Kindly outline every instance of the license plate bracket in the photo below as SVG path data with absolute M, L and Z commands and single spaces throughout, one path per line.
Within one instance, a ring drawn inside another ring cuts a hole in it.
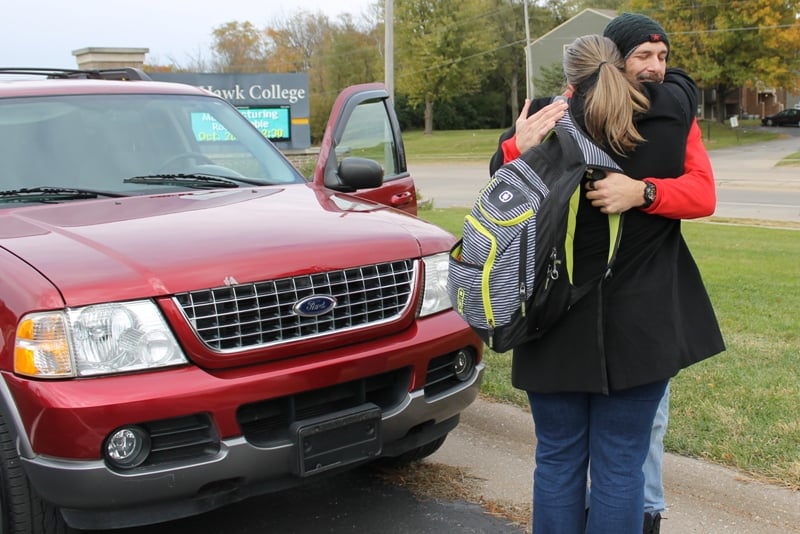
M 290 428 L 298 453 L 295 468 L 296 474 L 302 477 L 312 476 L 332 469 L 376 457 L 381 453 L 382 448 L 381 431 L 381 409 L 373 404 L 366 404 L 353 409 L 315 418 L 303 420 L 293 424 Z

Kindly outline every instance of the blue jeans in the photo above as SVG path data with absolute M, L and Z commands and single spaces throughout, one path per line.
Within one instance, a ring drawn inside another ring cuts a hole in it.
M 609 395 L 584 393 L 528 394 L 533 416 L 537 441 L 533 496 L 533 534 L 639 534 L 642 530 L 644 499 L 644 478 L 642 467 L 649 449 L 653 420 L 668 381 L 655 383 L 615 392 Z M 589 460 L 592 484 L 588 521 L 585 514 L 585 495 Z
M 662 468 L 664 451 L 663 440 L 667 427 L 669 415 L 670 389 L 668 383 L 653 421 L 650 446 L 643 468 L 645 484 L 644 489 L 644 511 L 652 514 L 664 512 L 666 508 L 664 496 L 662 473 Z

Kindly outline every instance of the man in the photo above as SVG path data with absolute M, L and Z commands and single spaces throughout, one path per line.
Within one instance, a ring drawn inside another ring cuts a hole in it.
M 716 201 L 712 169 L 695 119 L 685 141 L 684 174 L 677 178 L 655 178 L 633 179 L 623 174 L 611 173 L 604 180 L 596 182 L 594 188 L 585 195 L 604 213 L 620 213 L 633 210 L 648 214 L 675 219 L 702 217 L 713 213 Z M 642 15 L 625 13 L 610 21 L 603 34 L 614 41 L 625 60 L 625 72 L 630 78 L 643 82 L 662 82 L 666 72 L 666 65 L 669 54 L 669 42 L 667 34 L 658 23 Z M 501 137 L 501 146 L 489 165 L 493 174 L 500 166 L 541 141 L 568 108 L 563 101 L 550 102 L 549 98 L 526 102 L 514 128 Z M 661 475 L 661 464 L 663 456 L 663 439 L 668 417 L 669 389 L 667 389 L 661 402 L 652 427 L 650 452 L 643 468 L 645 476 L 645 500 L 644 533 L 659 533 L 660 514 L 665 508 Z M 655 118 L 649 128 L 658 128 L 660 133 L 670 129 L 669 120 Z M 659 135 L 658 140 L 683 141 L 670 135 Z M 716 346 L 722 351 L 721 335 Z

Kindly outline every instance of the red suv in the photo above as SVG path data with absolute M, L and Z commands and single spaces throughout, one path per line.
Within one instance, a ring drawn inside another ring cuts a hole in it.
M 446 293 L 447 253 L 455 238 L 416 217 L 416 195 L 406 164 L 398 124 L 385 89 L 379 83 L 349 88 L 336 101 L 312 179 L 306 179 L 228 102 L 198 87 L 152 81 L 136 69 L 98 71 L 0 69 L 0 120 L 0 479 L 1 532 L 61 533 L 67 528 L 115 528 L 159 522 L 194 514 L 383 457 L 411 460 L 434 453 L 477 395 L 483 371 L 481 342 L 451 309 Z

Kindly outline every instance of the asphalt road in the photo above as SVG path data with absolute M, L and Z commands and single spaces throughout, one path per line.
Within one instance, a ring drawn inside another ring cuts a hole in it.
M 774 164 L 785 156 L 800 151 L 800 128 L 778 128 L 787 134 L 787 138 L 773 141 L 711 151 L 710 156 L 717 186 L 717 209 L 714 216 L 800 222 L 800 169 L 796 167 L 778 167 Z M 478 193 L 488 178 L 488 154 L 485 162 L 454 163 L 440 162 L 431 163 L 416 161 L 409 164 L 417 189 L 423 200 L 432 200 L 435 207 L 471 206 Z
M 190 532 L 202 534 L 329 533 L 436 534 L 440 533 L 523 534 L 526 529 L 495 512 L 502 510 L 527 511 L 531 503 L 534 441 L 532 420 L 527 410 L 480 400 L 464 412 L 462 420 L 439 451 L 425 461 L 426 467 L 456 469 L 462 478 L 455 477 L 450 484 L 474 484 L 470 499 L 437 498 L 416 493 L 398 484 L 387 482 L 376 469 L 368 467 L 335 477 L 310 481 L 307 485 L 278 494 L 257 497 L 195 517 L 158 525 L 113 531 L 106 534 L 159 534 Z M 667 453 L 664 468 L 668 510 L 662 523 L 663 534 L 753 534 L 800 533 L 800 492 L 759 482 L 743 473 Z M 796 168 L 775 168 L 774 163 L 786 155 L 800 151 L 800 129 L 781 129 L 797 136 L 789 139 L 711 152 L 711 158 L 718 186 L 718 216 L 800 221 L 800 171 Z M 486 164 L 414 164 L 409 165 L 423 199 L 433 199 L 435 207 L 469 206 L 488 175 Z
M 376 468 L 366 467 L 332 477 L 319 479 L 297 488 L 279 493 L 253 498 L 200 515 L 170 522 L 134 528 L 103 531 L 81 531 L 87 534 L 343 534 L 436 534 L 449 533 L 472 534 L 523 534 L 525 529 L 502 518 L 489 515 L 478 505 L 463 501 L 419 499 L 407 489 L 383 481 Z

